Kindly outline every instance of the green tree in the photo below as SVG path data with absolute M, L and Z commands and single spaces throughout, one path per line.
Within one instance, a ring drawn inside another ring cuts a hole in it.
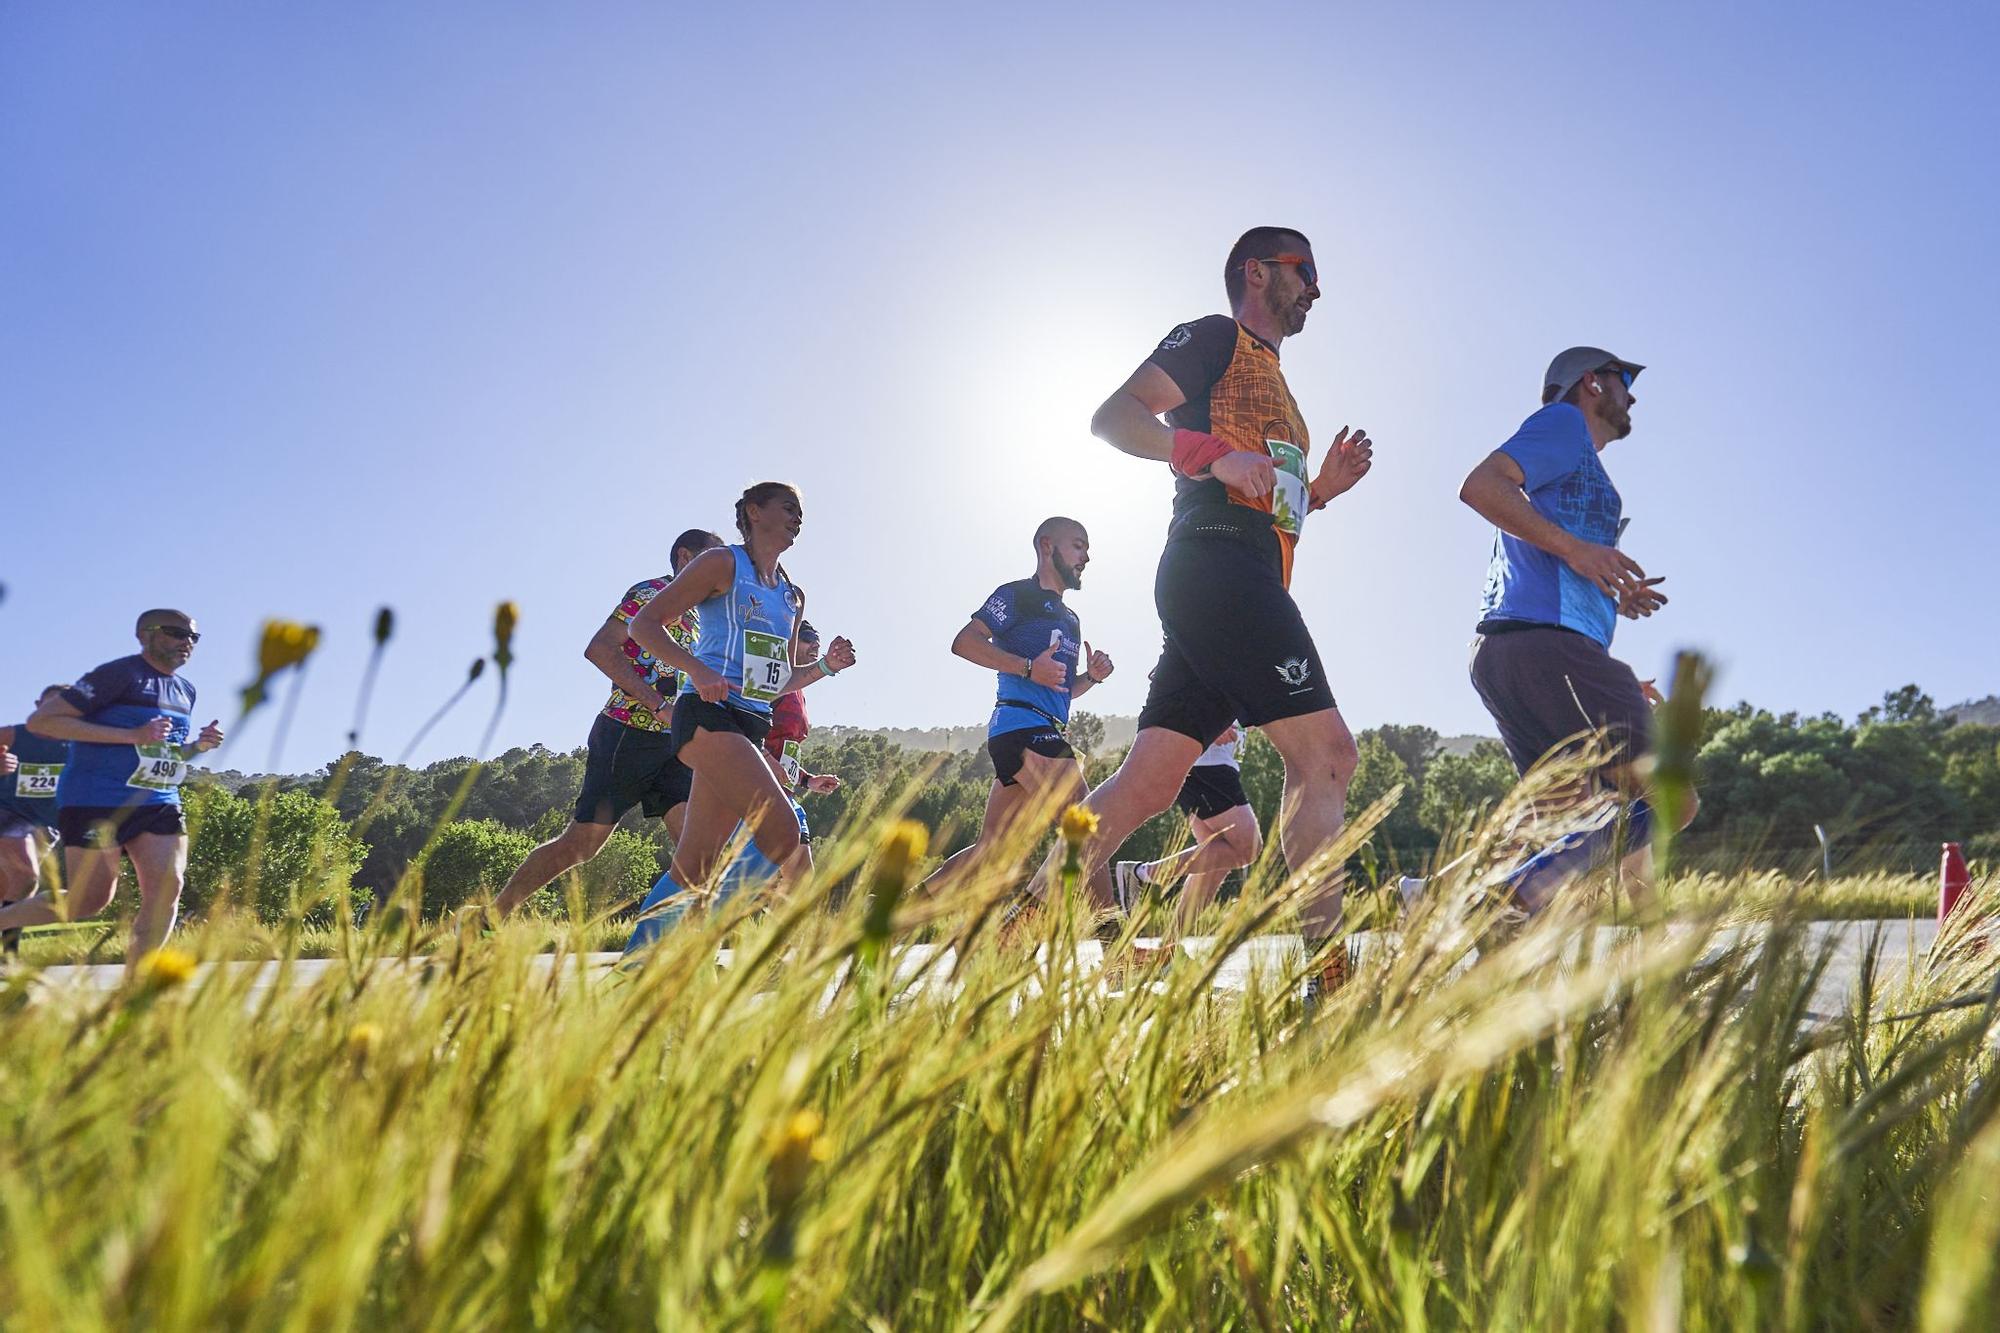
M 301 790 L 268 792 L 255 802 L 212 783 L 196 783 L 184 790 L 183 802 L 190 833 L 188 876 L 181 907 L 192 917 L 222 902 L 247 908 L 265 923 L 275 923 L 297 915 L 316 922 L 328 919 L 336 896 L 350 891 L 367 851 L 332 805 Z
M 1069 742 L 1072 749 L 1087 759 L 1104 748 L 1104 719 L 1094 713 L 1074 712 L 1069 717 Z
M 502 886 L 533 846 L 529 835 L 489 820 L 466 820 L 448 824 L 439 833 L 427 852 L 411 867 L 421 886 L 421 911 L 426 919 L 435 918 L 469 903 L 488 899 Z
M 1427 767 L 1418 802 L 1418 819 L 1433 839 L 1441 838 L 1453 825 L 1485 816 L 1514 785 L 1517 775 L 1503 747 L 1495 741 L 1480 741 L 1467 755 L 1438 754 Z

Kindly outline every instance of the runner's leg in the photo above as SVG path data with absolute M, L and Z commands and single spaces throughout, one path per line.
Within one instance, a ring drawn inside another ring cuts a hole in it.
M 1027 804 L 1027 789 L 1019 780 L 1010 786 L 996 780 L 990 784 L 980 832 L 972 843 L 949 856 L 922 884 L 923 891 L 932 895 L 953 892 L 982 864 L 993 848 L 1003 845 Z
M 1336 707 L 1262 724 L 1264 733 L 1280 753 L 1285 765 L 1285 782 L 1278 823 L 1279 838 L 1288 864 L 1296 873 L 1339 834 L 1344 821 L 1346 792 L 1358 761 L 1358 746 Z M 1300 913 L 1302 930 L 1309 942 L 1330 938 L 1341 919 L 1341 885 L 1336 868 L 1325 884 L 1313 890 Z
M 63 909 L 59 909 L 52 893 L 47 891 L 0 909 L 0 929 L 20 929 L 88 918 L 105 909 L 111 902 L 116 888 L 119 854 L 116 848 L 106 851 L 83 848 L 66 848 L 64 881 L 69 889 Z
M 141 833 L 132 838 L 123 848 L 133 863 L 139 884 L 140 906 L 133 922 L 131 945 L 127 957 L 129 966 L 145 953 L 159 947 L 172 929 L 184 886 L 189 840 L 185 834 Z
M 740 818 L 750 826 L 753 843 L 764 856 L 780 867 L 787 885 L 811 867 L 810 852 L 800 840 L 797 821 L 760 748 L 741 733 L 696 729 L 681 752 L 696 775 L 683 824 L 684 837 L 676 848 L 673 866 L 674 879 L 684 886 L 705 885 L 716 870 L 731 831 Z
M 23 833 L 17 836 L 0 838 L 0 904 L 12 903 L 32 896 L 37 888 L 41 847 L 34 833 Z
M 1188 736 L 1161 727 L 1149 727 L 1141 730 L 1116 773 L 1087 797 L 1084 804 L 1099 817 L 1098 831 L 1085 850 L 1086 885 L 1091 906 L 1101 910 L 1110 908 L 1114 902 L 1107 861 L 1141 825 L 1173 804 L 1188 773 L 1206 746 Z
M 1191 818 L 1188 824 L 1198 843 L 1180 855 L 1186 858 L 1179 871 L 1187 876 L 1181 887 L 1177 909 L 1177 929 L 1183 932 L 1211 905 L 1230 871 L 1253 864 L 1262 851 L 1262 838 L 1254 812 L 1247 806 L 1237 806 L 1211 819 Z M 1153 883 L 1172 884 L 1156 870 L 1148 876 Z
M 617 824 L 581 824 L 573 819 L 560 832 L 528 854 L 493 900 L 493 910 L 505 916 L 557 876 L 575 869 L 603 850 Z

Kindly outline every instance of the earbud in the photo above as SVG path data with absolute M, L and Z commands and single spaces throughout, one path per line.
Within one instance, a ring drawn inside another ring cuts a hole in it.
M 1603 392 L 1601 384 L 1596 381 L 1592 381 L 1588 386 L 1591 392 L 1599 394 Z

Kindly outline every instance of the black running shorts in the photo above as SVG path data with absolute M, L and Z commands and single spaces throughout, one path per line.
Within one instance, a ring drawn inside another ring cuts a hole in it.
M 769 713 L 759 713 L 730 703 L 710 704 L 694 693 L 684 691 L 676 700 L 672 718 L 672 736 L 676 751 L 685 748 L 697 730 L 739 734 L 761 749 L 773 723 Z
M 635 728 L 600 713 L 591 727 L 585 773 L 572 816 L 575 822 L 586 824 L 614 824 L 637 804 L 647 818 L 657 818 L 688 799 L 693 775 L 676 757 L 672 736 L 663 731 Z
M 153 803 L 143 805 L 120 807 L 96 807 L 70 806 L 59 809 L 58 827 L 64 847 L 97 850 L 107 850 L 122 846 L 141 835 L 152 834 L 183 838 L 186 833 L 182 807 L 179 803 Z
M 1210 508 L 1191 512 L 1178 520 L 1163 552 L 1156 577 L 1155 599 L 1166 639 L 1138 725 L 1165 728 L 1206 745 L 1233 723 L 1252 727 L 1336 707 L 1324 667 L 1296 604 L 1281 580 L 1279 546 L 1266 515 L 1239 508 L 1249 521 Z
M 1060 731 L 1050 725 L 1017 729 L 990 736 L 987 745 L 997 780 L 1004 786 L 1016 785 L 1025 752 L 1031 751 L 1037 754 L 1056 759 L 1074 759 L 1075 753 Z
M 1470 665 L 1472 683 L 1495 722 L 1503 743 L 1518 770 L 1524 772 L 1541 758 L 1594 729 L 1605 729 L 1617 748 L 1611 764 L 1624 764 L 1650 751 L 1652 711 L 1631 668 L 1609 655 L 1608 649 L 1582 633 L 1551 626 L 1498 627 L 1489 623 L 1473 641 Z
M 1191 767 L 1177 798 L 1178 807 L 1190 818 L 1212 819 L 1249 802 L 1241 780 L 1240 770 L 1236 766 L 1225 764 L 1210 764 Z

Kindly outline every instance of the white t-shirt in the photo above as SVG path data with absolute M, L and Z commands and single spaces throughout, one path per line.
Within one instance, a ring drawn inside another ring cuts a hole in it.
M 1239 751 L 1242 740 L 1242 730 L 1239 725 L 1227 741 L 1211 745 L 1196 761 L 1196 767 L 1219 765 L 1234 768 L 1239 768 Z

